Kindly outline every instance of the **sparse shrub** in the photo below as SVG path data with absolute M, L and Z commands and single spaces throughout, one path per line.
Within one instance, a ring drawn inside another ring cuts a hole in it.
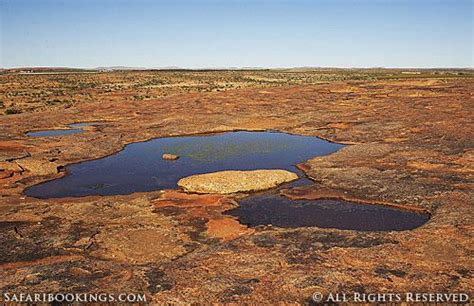
M 5 114 L 9 115 L 10 114 L 18 114 L 23 112 L 21 110 L 14 107 L 10 107 L 5 110 Z
M 58 99 L 52 99 L 54 100 L 50 100 L 46 101 L 46 104 L 49 105 L 54 105 L 62 103 L 62 101 Z

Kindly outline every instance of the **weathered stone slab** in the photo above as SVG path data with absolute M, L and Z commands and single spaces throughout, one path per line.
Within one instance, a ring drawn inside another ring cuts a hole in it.
M 292 181 L 298 179 L 298 177 L 295 173 L 284 170 L 280 170 L 263 170 L 241 171 L 223 171 L 211 173 L 195 175 L 184 178 L 178 181 L 178 185 L 186 191 L 201 193 L 212 193 L 227 194 L 241 192 L 249 192 L 263 190 L 273 188 L 283 183 Z

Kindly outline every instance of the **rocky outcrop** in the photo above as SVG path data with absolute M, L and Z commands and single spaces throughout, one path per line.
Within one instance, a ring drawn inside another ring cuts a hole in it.
M 166 153 L 162 155 L 162 159 L 167 160 L 175 160 L 179 159 L 179 156 L 174 154 L 172 154 Z
M 284 170 L 253 170 L 251 171 L 223 171 L 211 173 L 189 176 L 178 181 L 178 186 L 182 187 L 185 191 L 201 193 L 209 193 L 228 194 L 240 192 L 249 192 L 269 189 L 277 186 L 283 183 L 292 181 L 298 179 L 298 176 L 294 173 Z
M 27 158 L 16 161 L 16 162 L 20 167 L 29 171 L 35 174 L 36 175 L 47 175 L 54 174 L 58 173 L 58 168 L 60 165 L 54 162 L 52 162 L 44 160 L 39 160 L 30 158 Z

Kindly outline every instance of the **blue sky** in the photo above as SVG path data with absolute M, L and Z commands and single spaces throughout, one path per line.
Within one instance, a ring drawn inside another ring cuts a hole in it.
M 351 0 L 313 1 L 307 0 L 257 0 L 203 1 L 99 0 L 0 0 L 0 67 L 55 66 L 82 67 L 115 66 L 152 67 L 175 66 L 190 68 L 217 67 L 286 67 L 307 66 L 330 67 L 473 67 L 473 0 Z

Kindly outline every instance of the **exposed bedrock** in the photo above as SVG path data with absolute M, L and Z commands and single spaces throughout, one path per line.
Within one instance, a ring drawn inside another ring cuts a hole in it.
M 0 292 L 144 292 L 154 303 L 209 303 L 213 302 L 268 303 L 310 303 L 312 293 L 391 292 L 471 292 L 474 287 L 472 256 L 474 249 L 473 225 L 474 205 L 473 81 L 469 79 L 414 79 L 410 80 L 352 81 L 290 87 L 242 89 L 210 93 L 192 93 L 137 101 L 127 100 L 134 92 L 112 95 L 100 91 L 100 99 L 77 103 L 66 109 L 0 116 L 0 166 L 3 170 L 0 180 Z M 346 199 L 391 203 L 429 211 L 432 217 L 426 224 L 413 230 L 395 232 L 363 232 L 312 227 L 292 229 L 260 226 L 249 229 L 224 216 L 224 211 L 237 207 L 240 194 L 194 194 L 176 190 L 157 191 L 119 196 L 48 199 L 23 198 L 22 191 L 33 184 L 62 175 L 53 167 L 106 156 L 118 151 L 128 143 L 160 137 L 239 129 L 252 130 L 273 129 L 297 134 L 319 136 L 333 141 L 353 144 L 333 154 L 308 160 L 300 166 L 315 183 L 285 193 L 296 198 L 345 195 Z M 101 120 L 105 123 L 96 129 L 57 138 L 29 138 L 23 134 L 31 129 L 46 129 L 74 122 Z M 61 77 L 68 78 L 115 78 L 125 84 L 122 73 Z M 27 76 L 17 80 L 26 89 L 36 77 L 51 86 L 50 76 Z

